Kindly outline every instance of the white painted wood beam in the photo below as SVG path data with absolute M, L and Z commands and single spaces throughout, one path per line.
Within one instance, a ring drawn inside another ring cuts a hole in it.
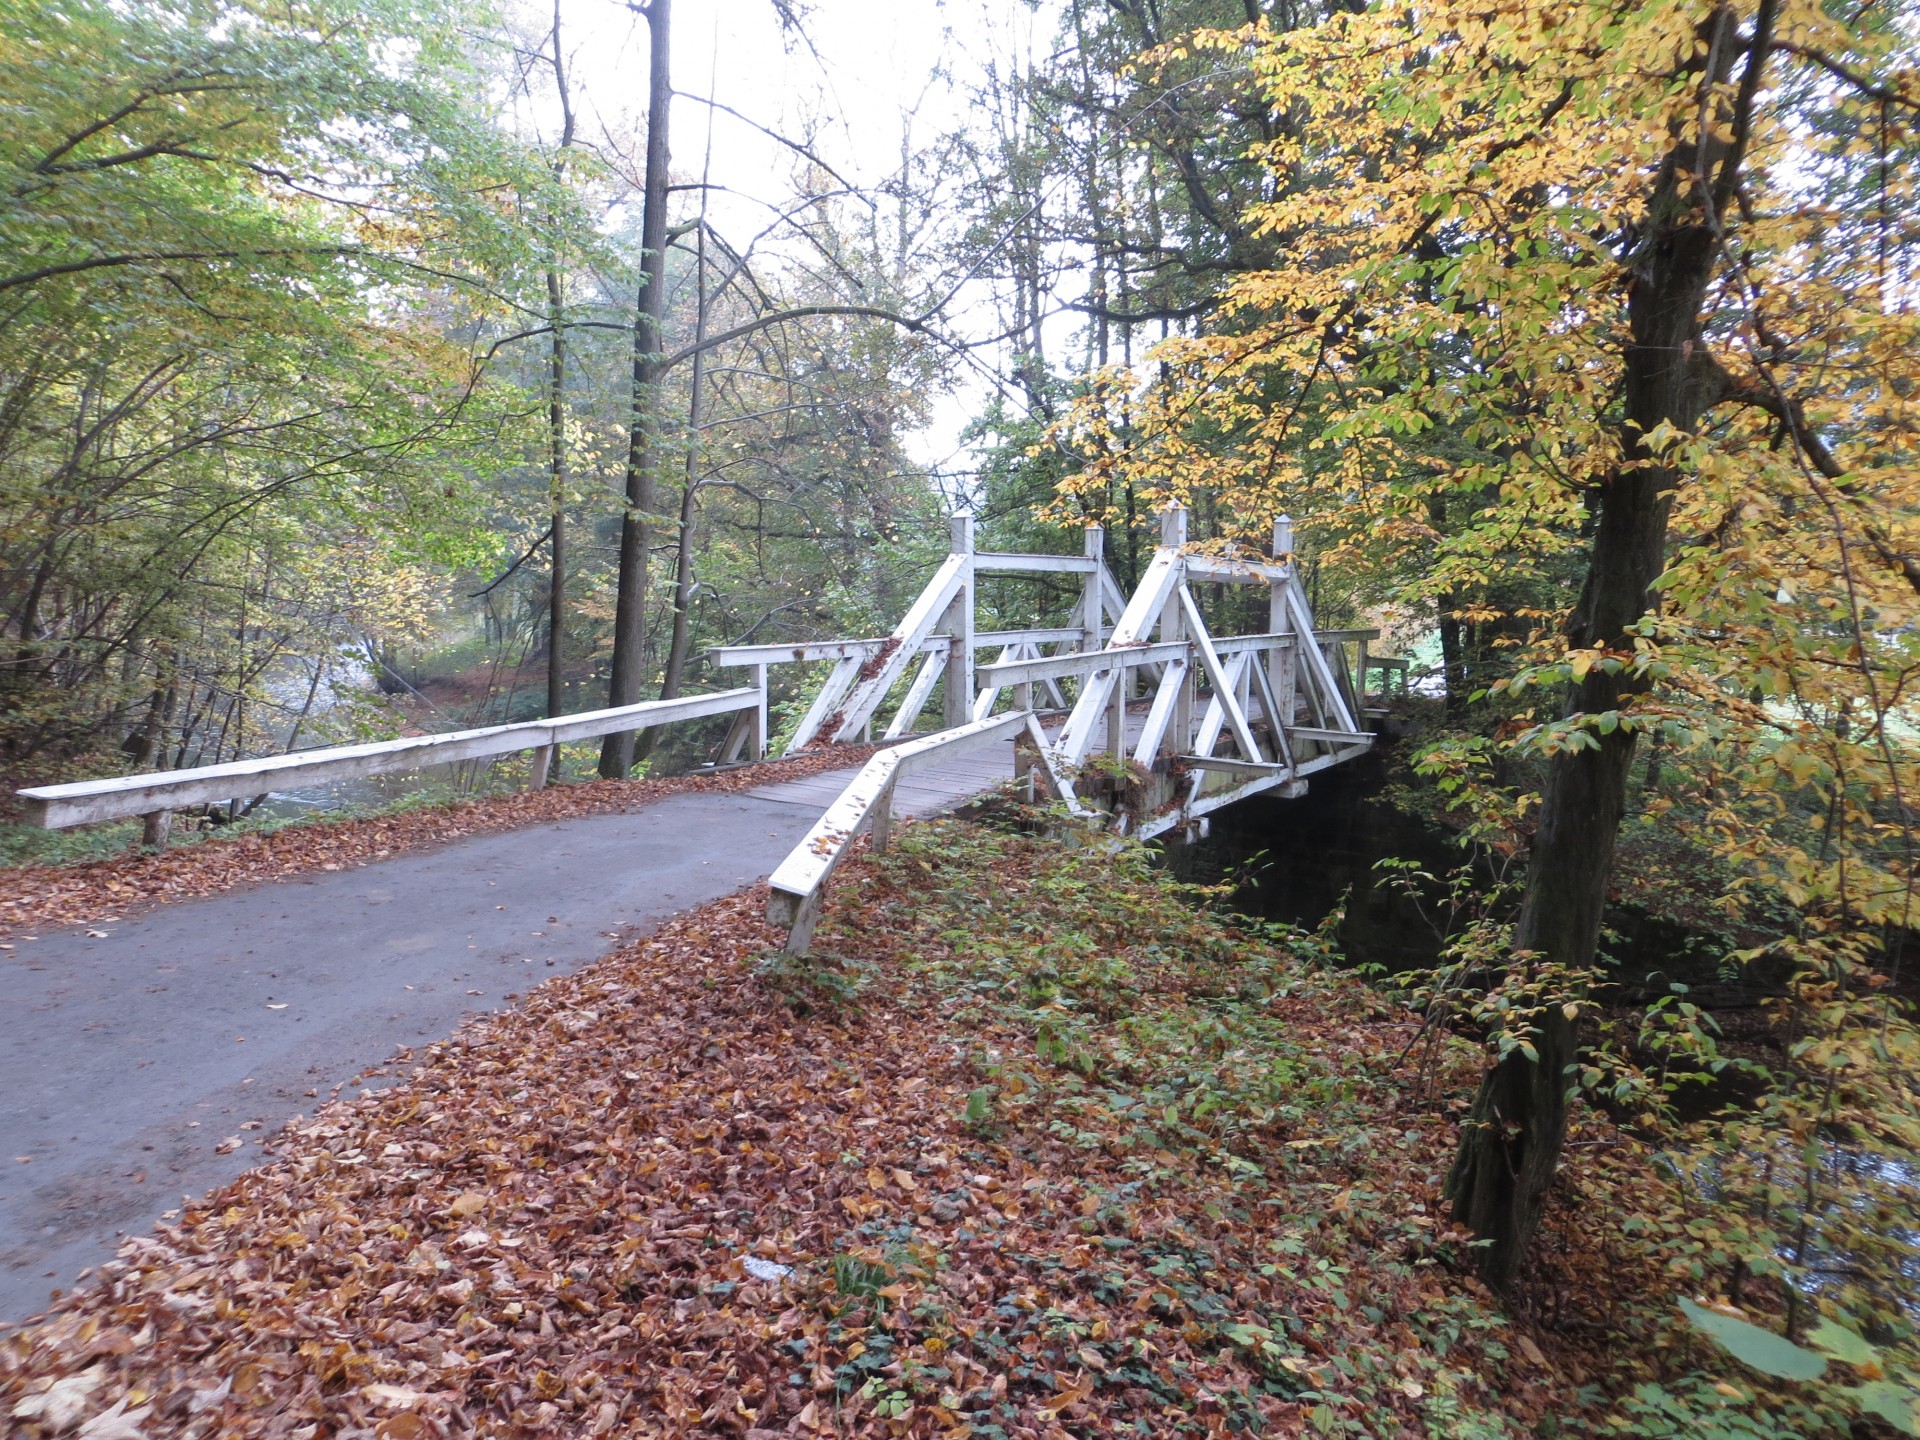
M 886 656 L 874 673 L 856 684 L 841 711 L 841 719 L 830 739 L 837 743 L 853 739 L 871 721 L 874 711 L 904 673 L 934 629 L 948 613 L 957 598 L 971 598 L 968 591 L 972 556 L 965 553 L 950 554 L 907 612 L 879 653 Z
M 883 733 L 883 739 L 892 740 L 910 733 L 944 670 L 946 657 L 940 648 L 926 652 L 924 660 L 897 712 Z
M 155 772 L 19 790 L 34 824 L 54 829 L 303 787 L 548 747 L 559 743 L 748 709 L 759 704 L 756 689 L 739 689 L 486 728 L 346 746 L 328 747 L 182 770 Z
M 865 659 L 878 652 L 887 642 L 884 637 L 824 641 L 717 647 L 705 652 L 709 663 L 719 668 L 734 668 L 783 663 L 809 663 L 853 657 Z
M 910 741 L 874 755 L 770 876 L 767 915 L 771 922 L 788 928 L 787 954 L 805 954 L 824 899 L 826 881 L 844 858 L 854 838 L 872 820 L 878 807 L 890 806 L 893 788 L 902 775 L 926 763 L 929 757 L 948 758 L 1028 732 L 1031 712 L 1015 712 Z
M 1185 613 L 1190 641 L 1214 691 L 1214 698 L 1223 708 L 1236 743 L 1246 759 L 1258 761 L 1266 758 L 1257 745 L 1239 700 L 1239 686 L 1251 652 L 1242 652 L 1225 668 L 1208 635 L 1204 621 L 1187 587 L 1183 583 L 1178 589 L 1179 601 Z
M 1091 574 L 1099 563 L 1085 556 L 1054 555 L 1004 552 L 976 552 L 976 570 L 995 573 L 1066 573 Z
M 1185 658 L 1174 658 L 1167 661 L 1133 756 L 1137 763 L 1150 766 L 1156 761 L 1169 728 L 1179 710 L 1188 679 L 1189 666 Z
M 845 696 L 855 683 L 866 658 L 858 655 L 850 655 L 838 660 L 812 701 L 783 753 L 791 754 L 804 749 L 814 740 L 823 726 L 839 709 Z
M 1335 722 L 1330 728 L 1351 732 L 1360 730 L 1355 718 L 1347 709 L 1325 657 L 1317 643 L 1299 647 L 1299 656 L 1304 659 L 1311 691 L 1316 692 L 1323 722 L 1330 719 Z M 1312 634 L 1312 618 L 1304 595 L 1295 582 L 1286 587 L 1287 601 L 1295 627 L 1300 633 Z
M 1165 663 L 1170 660 L 1187 658 L 1188 648 L 1185 640 L 1129 646 L 1113 646 L 1093 652 L 1076 652 L 1011 661 L 1003 660 L 977 668 L 977 679 L 981 685 L 1005 686 L 1054 678 L 1070 678 L 1121 665 L 1134 666 Z

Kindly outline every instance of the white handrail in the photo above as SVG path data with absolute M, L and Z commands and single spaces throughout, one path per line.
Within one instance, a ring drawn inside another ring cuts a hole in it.
M 17 790 L 28 804 L 31 821 L 47 830 L 157 812 L 304 785 L 357 778 L 532 749 L 547 750 L 559 743 L 759 707 L 758 687 L 745 688 L 484 728 L 378 742 L 313 749 L 189 769 L 155 772 Z
M 861 829 L 872 821 L 875 852 L 884 850 L 890 823 L 894 787 L 904 774 L 925 763 L 929 757 L 949 758 L 956 752 L 1001 741 L 1024 732 L 1043 756 L 1046 739 L 1031 711 L 1020 711 L 971 723 L 901 744 L 872 756 L 769 879 L 768 920 L 789 930 L 785 953 L 802 956 L 806 952 L 824 901 L 826 883 Z

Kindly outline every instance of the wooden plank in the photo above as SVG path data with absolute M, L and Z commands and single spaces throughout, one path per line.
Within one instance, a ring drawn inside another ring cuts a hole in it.
M 648 702 L 573 716 L 347 746 L 328 747 L 182 770 L 155 772 L 19 790 L 34 823 L 50 830 L 282 790 L 407 771 L 421 767 L 489 757 L 584 738 L 747 708 L 757 703 L 757 691 L 744 688 L 717 694 Z
M 1268 584 L 1284 581 L 1291 573 L 1290 566 L 1222 557 L 1193 555 L 1187 557 L 1188 579 L 1212 583 L 1241 584 Z
M 743 687 L 726 691 L 650 702 L 640 705 L 580 713 L 534 723 L 548 727 L 555 743 L 565 743 L 630 729 L 644 728 L 637 721 L 644 711 L 644 725 L 651 726 L 757 708 L 760 697 L 756 688 Z
M 1062 627 L 1040 627 L 1002 631 L 975 633 L 976 647 L 1015 645 L 1020 644 L 1074 643 L 1082 639 L 1084 630 L 1076 624 Z
M 840 658 L 809 706 L 784 753 L 795 753 L 805 748 L 815 737 L 820 729 L 839 707 L 843 698 L 853 685 L 867 657 L 855 654 Z
M 1291 717 L 1283 718 L 1278 700 L 1265 667 L 1255 661 L 1250 667 L 1267 721 L 1268 729 L 1273 740 L 1277 760 L 1291 767 L 1294 758 L 1287 732 L 1287 722 Z
M 978 675 L 980 686 L 973 700 L 971 719 L 977 721 L 989 716 L 1004 685 L 993 682 L 990 672 L 994 669 L 993 665 L 979 667 Z M 1021 652 L 1026 647 L 1016 644 L 1009 644 L 1003 648 L 996 663 L 1008 663 L 1022 658 Z
M 1001 688 L 1016 684 L 1080 676 L 1119 666 L 1131 666 L 1187 659 L 1188 649 L 1185 641 L 1123 646 L 1111 646 L 1097 651 L 1079 651 L 1027 660 L 1005 661 L 978 667 L 975 678 L 981 687 Z
M 935 685 L 941 677 L 945 664 L 944 654 L 937 650 L 926 651 L 924 661 L 893 719 L 883 732 L 883 740 L 893 740 L 910 733 Z
M 1168 727 L 1178 710 L 1187 681 L 1188 663 L 1183 659 L 1170 659 L 1157 689 L 1133 757 L 1137 763 L 1150 766 L 1154 763 Z
M 1290 632 L 1282 632 L 1239 636 L 1227 636 L 1213 637 L 1213 643 L 1217 653 L 1223 657 L 1249 651 L 1262 653 L 1292 649 L 1297 643 L 1297 636 Z
M 1139 839 L 1151 839 L 1229 805 L 1261 793 L 1278 792 L 1282 798 L 1297 798 L 1308 790 L 1305 781 L 1275 771 L 1226 790 L 1205 795 L 1196 795 L 1180 808 L 1144 820 L 1135 833 Z
M 709 662 L 718 667 L 727 668 L 786 663 L 806 663 L 855 657 L 863 660 L 877 653 L 887 642 L 886 637 L 759 645 L 715 647 L 706 652 Z
M 953 637 L 943 677 L 943 721 L 947 728 L 958 728 L 969 721 L 971 702 L 976 689 L 974 642 L 974 580 L 971 568 L 971 517 L 967 517 L 967 541 L 965 558 L 968 564 L 963 581 L 944 614 L 942 625 L 944 632 Z
M 998 573 L 1092 573 L 1099 562 L 1084 556 L 1055 555 L 1009 552 L 979 552 L 975 554 L 976 569 Z
M 876 806 L 888 800 L 894 784 L 905 769 L 924 764 L 930 755 L 945 758 L 1025 732 L 1032 717 L 1028 712 L 1015 712 L 914 740 L 872 756 L 769 879 L 768 920 L 789 928 L 788 954 L 804 954 L 817 920 L 827 880 L 843 859 L 852 840 L 871 819 Z
M 1297 654 L 1305 660 L 1308 697 L 1317 717 L 1324 725 L 1329 719 L 1338 722 L 1329 728 L 1352 731 L 1358 728 L 1347 711 L 1325 656 L 1317 643 L 1299 647 Z M 1304 595 L 1296 584 L 1286 586 L 1286 600 L 1295 629 L 1303 633 L 1312 633 L 1312 618 Z
M 1183 755 L 1178 757 L 1179 762 L 1191 770 L 1202 770 L 1254 778 L 1278 774 L 1284 776 L 1292 773 L 1293 767 L 1285 763 L 1247 761 L 1236 758 L 1205 755 Z
M 1340 730 L 1331 728 L 1300 726 L 1290 726 L 1286 729 L 1289 735 L 1297 738 L 1334 745 L 1357 745 L 1363 747 L 1369 747 L 1375 737 L 1369 732 Z

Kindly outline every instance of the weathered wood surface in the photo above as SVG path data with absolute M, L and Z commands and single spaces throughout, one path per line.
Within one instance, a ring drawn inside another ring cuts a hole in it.
M 976 680 L 980 687 L 1003 688 L 1018 684 L 1082 676 L 1120 666 L 1131 666 L 1187 659 L 1187 643 L 1182 641 L 1109 648 L 1091 652 L 1077 651 L 1049 657 L 1003 662 L 977 667 Z
M 1101 563 L 1097 557 L 1003 552 L 980 552 L 975 555 L 976 569 L 998 573 L 1072 573 L 1093 574 Z
M 789 930 L 787 953 L 805 954 L 824 899 L 826 882 L 844 858 L 854 838 L 871 822 L 879 842 L 890 817 L 894 789 L 903 775 L 937 758 L 949 758 L 973 749 L 997 745 L 1018 734 L 1026 734 L 1039 746 L 1046 741 L 1030 712 L 1017 712 L 961 726 L 899 745 L 871 757 L 769 879 L 768 918 Z
M 17 792 L 28 804 L 31 822 L 50 829 L 140 815 L 307 785 L 330 783 L 552 746 L 558 743 L 755 708 L 761 703 L 757 688 L 740 689 L 465 731 L 294 752 L 203 767 L 23 789 Z

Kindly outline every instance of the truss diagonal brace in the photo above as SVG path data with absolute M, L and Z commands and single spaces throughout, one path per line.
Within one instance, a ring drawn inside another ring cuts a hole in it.
M 884 659 L 874 672 L 857 684 L 840 714 L 840 722 L 830 738 L 836 743 L 856 738 L 871 720 L 875 710 L 905 672 L 957 596 L 971 589 L 972 555 L 956 553 L 949 555 L 892 634 Z
M 1221 707 L 1235 740 L 1245 759 L 1258 762 L 1265 759 L 1254 738 L 1247 718 L 1239 703 L 1237 679 L 1227 675 L 1209 636 L 1203 619 L 1184 582 L 1179 586 L 1178 597 L 1187 621 L 1191 640 L 1214 690 L 1215 700 Z

